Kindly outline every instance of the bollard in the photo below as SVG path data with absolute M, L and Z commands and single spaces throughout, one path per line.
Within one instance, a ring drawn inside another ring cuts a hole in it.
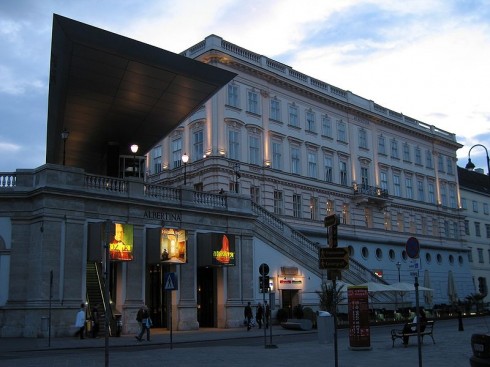
M 458 311 L 458 330 L 460 331 L 464 331 L 462 316 L 462 312 L 460 311 Z

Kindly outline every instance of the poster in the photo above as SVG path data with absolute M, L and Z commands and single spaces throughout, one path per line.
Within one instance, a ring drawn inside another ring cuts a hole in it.
M 179 229 L 166 228 L 162 228 L 160 238 L 160 247 L 161 261 L 165 263 L 174 263 L 181 264 L 187 262 L 187 235 L 185 230 Z
M 118 223 L 114 223 L 114 236 L 111 241 L 109 245 L 109 252 L 111 261 L 129 261 L 133 260 L 133 225 L 127 224 Z
M 350 286 L 348 289 L 348 303 L 349 325 L 349 344 L 351 348 L 370 348 L 370 333 L 369 314 L 368 291 L 368 287 L 358 286 Z

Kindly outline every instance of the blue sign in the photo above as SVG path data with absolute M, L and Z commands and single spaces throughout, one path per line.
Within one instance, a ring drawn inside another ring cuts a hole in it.
M 170 273 L 165 273 L 164 276 L 164 290 L 170 291 L 173 290 L 177 290 L 178 288 L 177 278 L 176 273 L 172 272 Z
M 419 257 L 420 249 L 419 241 L 414 237 L 410 237 L 407 241 L 406 246 L 406 252 L 409 257 L 413 259 L 415 259 Z

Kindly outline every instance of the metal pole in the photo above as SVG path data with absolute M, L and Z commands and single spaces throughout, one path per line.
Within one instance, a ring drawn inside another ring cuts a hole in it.
M 170 291 L 167 291 L 167 305 L 169 312 L 170 333 L 170 349 L 173 349 L 173 331 L 172 312 L 172 303 L 171 299 L 172 295 L 172 291 L 168 290 Z
M 262 310 L 263 308 L 262 316 L 262 320 L 261 321 L 265 321 L 266 316 L 265 314 L 266 310 L 265 304 L 266 284 L 266 279 L 265 272 L 263 276 L 262 275 L 263 282 L 262 286 L 263 294 L 263 303 Z M 264 323 L 264 347 L 267 348 L 267 340 L 266 331 L 265 322 Z
M 109 297 L 109 288 L 110 266 L 110 237 L 109 239 L 111 221 L 107 219 L 105 227 L 105 242 L 104 246 L 105 250 L 105 260 L 104 283 L 105 313 L 105 367 L 109 367 L 109 324 L 110 326 L 109 312 L 108 308 L 110 307 Z
M 53 277 L 53 270 L 51 270 L 50 273 L 50 280 L 49 299 L 49 315 L 48 334 L 48 347 L 52 346 L 51 345 L 51 321 L 52 301 L 52 297 Z
M 415 279 L 415 283 L 414 283 L 416 295 L 416 305 L 417 325 L 416 323 L 417 331 L 418 351 L 419 367 L 422 367 L 422 356 L 421 343 L 420 326 L 420 322 L 419 301 L 419 294 L 418 289 L 419 285 L 418 281 L 418 277 L 416 274 Z
M 335 367 L 338 367 L 338 342 L 337 337 L 338 339 L 337 330 L 337 291 L 336 284 L 337 286 L 336 280 L 337 276 L 335 274 L 333 277 L 333 300 L 334 306 L 333 310 L 334 332 L 334 349 Z

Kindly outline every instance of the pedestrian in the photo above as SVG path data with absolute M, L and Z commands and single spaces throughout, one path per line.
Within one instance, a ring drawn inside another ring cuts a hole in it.
M 269 326 L 271 312 L 269 304 L 265 300 L 265 328 L 268 328 Z
M 98 338 L 98 333 L 100 328 L 99 325 L 99 314 L 97 306 L 94 306 L 91 313 L 92 329 L 92 337 L 94 338 Z
M 419 312 L 420 316 L 415 316 L 412 322 L 412 323 L 416 324 L 418 323 L 420 324 L 419 328 L 421 333 L 425 330 L 427 323 L 427 318 L 424 310 L 422 309 L 421 308 Z M 403 333 L 407 333 L 416 332 L 417 330 L 416 325 L 415 327 L 411 327 L 409 323 L 405 323 L 403 330 Z M 408 346 L 409 336 L 403 336 L 403 343 L 406 348 L 407 344 Z
M 264 310 L 262 304 L 259 302 L 257 306 L 256 313 L 256 320 L 260 330 L 262 328 L 263 312 Z
M 75 327 L 79 328 L 75 334 L 75 336 L 80 336 L 80 339 L 84 339 L 85 327 L 86 319 L 85 308 L 85 304 L 81 303 L 80 309 L 77 314 L 76 317 Z
M 252 308 L 251 309 L 251 304 L 249 301 L 246 307 L 245 305 L 244 313 L 245 321 L 246 319 L 247 330 L 248 332 L 251 328 L 251 321 L 253 317 Z
M 144 304 L 139 310 L 137 314 L 137 320 L 140 324 L 140 331 L 139 335 L 134 337 L 139 341 L 142 341 L 143 334 L 144 334 L 146 330 L 146 340 L 150 342 L 150 329 L 152 325 L 152 323 L 148 307 Z

